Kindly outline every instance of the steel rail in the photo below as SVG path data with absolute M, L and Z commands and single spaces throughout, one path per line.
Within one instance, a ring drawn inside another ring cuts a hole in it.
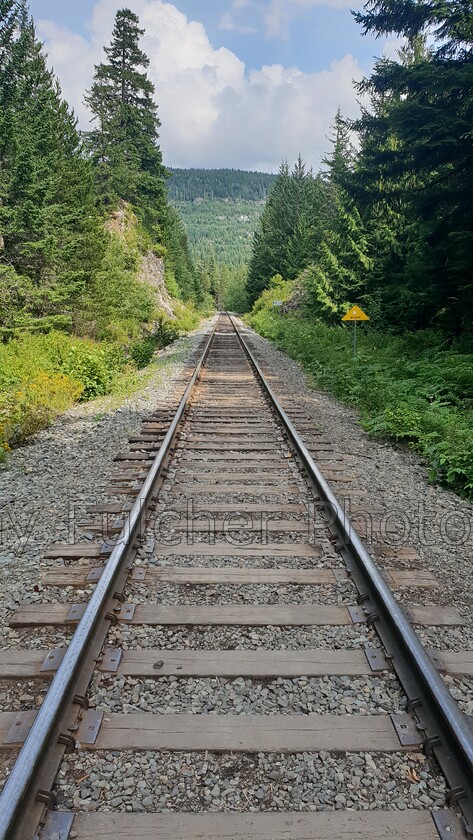
M 16 829 L 28 796 L 32 794 L 39 771 L 61 718 L 74 695 L 74 685 L 82 663 L 86 657 L 107 604 L 114 596 L 116 580 L 121 570 L 128 551 L 132 545 L 142 524 L 143 516 L 152 497 L 155 484 L 159 477 L 194 388 L 213 341 L 216 329 L 215 324 L 199 361 L 177 409 L 172 422 L 153 463 L 143 486 L 126 520 L 120 535 L 67 649 L 63 660 L 56 674 L 0 796 L 0 840 L 8 840 Z
M 398 654 L 403 657 L 404 662 L 396 662 L 396 656 L 392 656 L 394 667 L 405 687 L 406 680 L 412 688 L 412 676 L 416 689 L 420 689 L 421 702 L 411 704 L 421 722 L 421 728 L 429 728 L 427 734 L 433 745 L 431 749 L 451 784 L 458 788 L 453 799 L 460 807 L 469 830 L 473 833 L 473 729 L 446 686 L 438 671 L 408 619 L 402 607 L 397 601 L 362 541 L 351 524 L 346 512 L 341 506 L 284 409 L 266 379 L 254 355 L 248 346 L 233 318 L 229 314 L 230 319 L 243 349 L 252 365 L 267 396 L 308 475 L 327 510 L 351 557 L 354 561 L 378 613 L 376 617 L 385 621 L 389 632 L 389 639 Z M 429 726 L 422 726 L 424 712 Z M 440 735 L 440 743 L 436 745 L 435 740 Z M 402 679 L 407 674 L 407 680 Z

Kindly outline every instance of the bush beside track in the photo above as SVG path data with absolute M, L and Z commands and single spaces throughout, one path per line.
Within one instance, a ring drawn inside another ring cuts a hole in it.
M 280 281 L 264 292 L 255 304 L 246 321 L 263 336 L 272 340 L 277 346 L 302 365 L 314 387 L 327 392 L 360 410 L 363 427 L 371 434 L 381 438 L 404 442 L 424 457 L 429 467 L 430 480 L 444 484 L 473 501 L 473 355 L 434 329 L 399 335 L 374 330 L 365 324 L 359 331 L 358 356 L 353 360 L 353 339 L 351 326 L 331 327 L 304 317 L 299 313 L 282 314 L 273 307 L 273 300 L 289 301 L 293 291 L 292 283 Z

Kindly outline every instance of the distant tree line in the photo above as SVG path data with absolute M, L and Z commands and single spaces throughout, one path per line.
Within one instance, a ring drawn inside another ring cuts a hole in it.
M 255 238 L 247 285 L 249 299 L 253 302 L 276 274 L 299 282 L 308 312 L 329 322 L 337 321 L 348 302 L 368 307 L 374 319 L 401 329 L 421 329 L 434 325 L 452 334 L 471 330 L 473 314 L 473 64 L 471 7 L 460 0 L 435 5 L 426 0 L 370 0 L 364 11 L 354 15 L 365 31 L 382 37 L 394 34 L 407 39 L 396 60 L 381 59 L 376 62 L 373 74 L 359 85 L 359 91 L 370 97 L 370 105 L 364 108 L 360 119 L 348 124 L 338 112 L 332 136 L 332 149 L 320 174 L 307 172 L 301 159 L 291 173 L 284 162 L 271 192 Z M 356 151 L 350 141 L 353 131 L 357 136 Z
M 197 199 L 220 199 L 254 201 L 264 201 L 267 197 L 269 191 L 274 182 L 276 175 L 267 173 L 250 172 L 233 169 L 192 169 L 170 169 L 171 176 L 168 187 L 171 200 L 186 201 L 193 201 Z
M 244 312 L 248 306 L 245 286 L 247 267 L 250 258 L 254 231 L 263 210 L 264 202 L 276 176 L 264 173 L 225 169 L 211 170 L 196 169 L 182 170 L 170 169 L 171 177 L 168 183 L 170 197 L 179 211 L 186 228 L 201 287 L 213 297 L 218 308 Z

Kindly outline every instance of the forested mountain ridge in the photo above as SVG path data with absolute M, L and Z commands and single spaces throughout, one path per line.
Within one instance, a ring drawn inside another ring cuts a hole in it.
M 216 199 L 241 201 L 265 201 L 276 176 L 270 173 L 252 172 L 234 169 L 170 169 L 171 176 L 168 183 L 169 196 L 171 200 L 180 201 L 193 201 L 197 199 Z
M 264 203 L 251 201 L 220 199 L 198 199 L 188 202 L 176 201 L 175 205 L 185 225 L 194 258 L 197 262 L 212 259 L 219 263 L 235 266 L 247 264 L 250 258 L 254 233 L 264 207 Z
M 172 169 L 168 184 L 169 195 L 184 221 L 201 284 L 214 298 L 218 307 L 243 312 L 247 304 L 245 288 L 247 266 L 251 256 L 253 236 L 263 210 L 267 195 L 276 178 L 273 174 L 229 169 Z
M 245 289 L 247 266 L 250 258 L 254 233 L 264 206 L 263 202 L 223 199 L 202 199 L 198 198 L 192 201 L 175 201 L 174 203 L 185 226 L 190 246 L 201 286 L 212 296 L 218 309 L 228 309 L 242 312 L 246 310 L 247 304 Z

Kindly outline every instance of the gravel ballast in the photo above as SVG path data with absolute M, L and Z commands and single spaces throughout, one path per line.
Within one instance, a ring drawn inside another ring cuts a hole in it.
M 156 752 L 90 752 L 79 750 L 64 760 L 56 783 L 60 807 L 82 810 L 150 811 L 169 810 L 195 811 L 380 809 L 433 808 L 445 805 L 445 784 L 436 767 L 419 751 L 384 754 L 358 753 L 236 754 Z M 91 406 L 76 408 L 12 459 L 13 480 L 9 503 L 34 519 L 31 541 L 25 541 L 21 561 L 9 545 L 4 560 L 6 570 L 11 570 L 5 614 L 21 600 L 42 603 L 85 601 L 92 588 L 50 588 L 42 592 L 39 564 L 44 547 L 55 540 L 66 541 L 70 533 L 70 487 L 82 517 L 88 504 L 108 500 L 104 491 L 113 473 L 113 455 L 127 448 L 127 437 L 171 392 L 173 380 L 202 336 L 201 330 L 172 351 L 166 367 L 166 379 L 148 383 L 143 391 L 98 418 Z M 364 677 L 305 677 L 258 680 L 245 678 L 130 678 L 95 675 L 91 691 L 92 705 L 106 712 L 213 715 L 333 715 L 335 728 L 340 715 L 386 715 L 405 711 L 406 699 L 393 673 L 385 672 Z M 297 406 L 344 457 L 344 463 L 324 456 L 322 468 L 334 471 L 334 492 L 362 490 L 371 501 L 386 511 L 398 491 L 403 506 L 418 484 L 420 468 L 412 454 L 389 449 L 366 441 L 353 413 L 328 397 L 307 390 L 301 369 L 252 332 L 251 340 L 276 392 L 280 391 L 287 406 Z M 298 650 L 310 648 L 359 650 L 367 642 L 379 644 L 373 630 L 364 625 L 283 627 L 197 626 L 160 627 L 120 624 L 110 630 L 106 645 L 131 650 Z M 147 585 L 128 582 L 126 600 L 166 605 L 355 605 L 357 593 L 349 580 L 329 586 L 259 585 Z M 286 568 L 338 568 L 342 561 L 325 531 L 317 534 L 313 556 L 296 555 L 308 536 L 296 530 L 273 534 L 272 544 L 290 546 L 294 556 L 279 557 L 270 545 L 260 554 L 243 556 L 218 554 L 200 556 L 194 553 L 161 556 L 159 544 L 138 550 L 137 562 L 154 566 Z M 303 503 L 310 491 L 282 441 L 273 454 L 289 467 L 271 492 L 235 493 L 223 483 L 221 493 L 196 494 L 199 507 L 218 502 Z M 425 550 L 409 539 L 421 556 L 414 568 L 432 570 L 442 583 L 441 594 L 416 588 L 406 593 L 414 603 L 447 603 L 466 611 L 468 596 L 455 597 L 456 587 L 444 588 L 437 562 L 427 561 Z M 178 508 L 188 496 L 178 490 L 200 466 L 184 458 L 179 447 L 158 502 Z M 61 643 L 70 637 L 70 627 L 34 631 L 6 629 L 3 645 L 44 646 L 50 637 Z M 11 688 L 0 684 L 0 701 L 7 707 L 35 708 L 41 703 L 43 687 L 39 681 Z M 457 628 L 429 628 L 427 636 L 450 647 L 467 647 L 468 631 Z M 466 713 L 473 709 L 472 680 L 445 680 Z M 144 543 L 152 543 L 157 517 L 152 515 Z M 409 561 L 384 560 L 382 565 L 410 569 Z M 213 485 L 212 470 L 201 471 L 201 478 Z M 102 537 L 95 531 L 80 538 L 100 542 Z M 32 455 L 33 472 L 19 473 L 29 468 L 28 449 Z M 425 484 L 424 493 L 445 494 Z M 201 550 L 204 537 L 196 534 L 195 542 Z M 261 541 L 255 539 L 255 551 L 261 551 Z M 241 481 L 252 489 L 250 477 Z
M 357 413 L 326 393 L 310 389 L 301 366 L 251 329 L 239 322 L 245 336 L 261 364 L 264 372 L 272 376 L 271 384 L 282 403 L 290 411 L 295 407 L 309 419 L 310 425 L 332 443 L 334 452 L 341 455 L 352 487 L 361 492 L 368 508 L 379 507 L 384 513 L 384 530 L 382 542 L 389 542 L 388 522 L 406 534 L 402 539 L 392 539 L 392 545 L 411 545 L 420 554 L 421 562 L 392 563 L 392 568 L 417 568 L 432 572 L 441 584 L 438 603 L 459 607 L 466 625 L 473 626 L 473 593 L 472 574 L 473 532 L 473 505 L 446 489 L 429 483 L 426 465 L 413 451 L 369 438 L 361 427 Z M 333 482 L 336 494 L 340 497 L 344 495 L 344 487 Z M 375 544 L 378 519 L 373 515 L 373 537 Z
M 110 645 L 130 650 L 137 649 L 163 648 L 167 650 L 188 649 L 201 649 L 205 650 L 220 649 L 249 650 L 267 649 L 284 650 L 300 650 L 305 648 L 344 649 L 358 649 L 373 638 L 373 634 L 363 625 L 336 627 L 329 626 L 317 627 L 234 627 L 230 626 L 168 627 L 144 627 L 123 625 L 111 630 L 109 637 Z
M 56 541 L 74 541 L 74 525 L 84 519 L 87 505 L 111 501 L 105 490 L 116 468 L 112 458 L 119 451 L 127 448 L 129 435 L 140 428 L 142 418 L 173 395 L 173 389 L 189 358 L 210 328 L 212 322 L 205 322 L 198 330 L 178 341 L 159 355 L 158 367 L 145 377 L 143 387 L 128 397 L 105 398 L 74 407 L 63 415 L 55 424 L 31 438 L 27 445 L 10 453 L 7 467 L 0 468 L 0 561 L 3 596 L 0 606 L 0 620 L 3 626 L 1 647 L 10 647 L 16 643 L 16 632 L 8 628 L 8 616 L 21 601 L 48 600 L 46 592 L 40 593 L 40 559 L 46 547 Z M 30 631 L 33 647 L 37 645 Z
M 332 605 L 345 604 L 356 605 L 356 591 L 353 583 L 348 581 L 342 584 L 322 586 L 270 585 L 228 585 L 196 586 L 160 585 L 153 588 L 135 585 L 132 589 L 132 599 L 134 603 L 155 602 L 170 605 L 185 605 L 264 604 L 268 605 L 313 604 L 328 604 Z
M 241 678 L 230 679 L 216 678 L 187 679 L 167 678 L 142 680 L 120 677 L 110 680 L 97 678 L 98 685 L 92 695 L 92 701 L 99 709 L 131 714 L 135 712 L 215 714 L 306 714 L 310 713 L 342 715 L 349 714 L 392 714 L 404 712 L 406 700 L 395 677 L 383 675 L 383 678 L 376 677 L 364 678 L 334 677 L 283 679 L 260 681 Z
M 104 753 L 67 756 L 59 774 L 57 790 L 60 807 L 84 811 L 103 810 L 132 811 L 261 811 L 270 810 L 309 811 L 347 809 L 368 810 L 442 807 L 445 803 L 445 783 L 433 766 L 421 753 L 361 754 L 299 753 L 295 755 L 269 754 L 219 756 L 213 753 L 161 753 L 145 752 L 139 755 Z

